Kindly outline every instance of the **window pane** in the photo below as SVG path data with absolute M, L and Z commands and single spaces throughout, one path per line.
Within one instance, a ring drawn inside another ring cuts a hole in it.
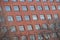
M 35 36 L 34 35 L 30 35 L 30 40 L 35 40 Z
M 18 0 L 13 0 L 11 1 L 16 2 Z
M 48 0 L 51 2 L 53 2 L 53 0 Z
M 22 10 L 25 11 L 27 11 L 27 7 L 26 6 L 22 6 Z
M 21 36 L 21 40 L 27 40 L 27 37 L 25 36 Z
M 48 0 L 43 0 L 43 2 L 46 2 Z
M 53 19 L 51 17 L 51 15 L 47 15 L 47 19 L 49 20 Z
M 6 31 L 7 33 L 7 28 L 5 27 L 1 27 L 1 32 L 5 33 Z
M 45 19 L 44 15 L 40 15 L 40 19 L 43 20 Z
M 0 16 L 0 22 L 4 22 L 5 21 L 3 16 Z
M 2 7 L 0 5 L 0 11 L 2 11 Z
M 56 10 L 56 7 L 55 6 L 51 6 L 52 10 Z
M 15 26 L 11 26 L 10 29 L 11 32 L 16 32 L 16 30 Z
M 32 26 L 31 25 L 27 25 L 28 30 L 32 30 Z
M 58 19 L 58 14 L 54 14 L 54 19 Z
M 35 10 L 34 6 L 30 6 L 30 10 L 33 11 Z
M 39 33 L 38 38 L 38 40 L 43 40 L 42 34 L 41 36 Z
M 38 11 L 39 10 L 42 10 L 42 7 L 41 6 L 37 6 Z
M 56 2 L 60 2 L 60 0 L 56 0 Z
M 5 10 L 8 11 L 10 11 L 10 9 L 11 11 L 10 6 L 5 6 Z
M 22 20 L 21 16 L 16 16 L 16 20 L 18 21 L 22 21 Z
M 36 15 L 32 15 L 33 20 L 37 20 L 38 19 Z
M 45 10 L 49 10 L 49 7 L 48 6 L 44 6 Z
M 40 25 L 36 24 L 35 27 L 36 30 L 40 30 Z
M 25 20 L 27 21 L 30 20 L 29 16 L 25 16 Z
M 40 2 L 40 0 L 36 0 L 36 2 Z
M 51 30 L 55 30 L 55 25 L 54 24 L 50 24 L 50 28 Z
M 8 0 L 3 0 L 4 2 L 8 2 Z
M 60 10 L 60 4 L 58 7 L 58 10 Z
M 44 34 L 44 37 L 48 40 L 50 38 L 50 34 Z
M 20 0 L 20 2 L 25 2 L 25 0 Z
M 57 36 L 56 32 L 55 34 L 54 32 L 52 35 L 53 38 L 56 38 Z
M 14 11 L 19 11 L 19 7 L 18 6 L 14 6 Z
M 9 38 L 5 37 L 1 40 L 9 40 Z
M 18 40 L 18 37 L 13 37 L 13 40 Z
M 24 26 L 19 26 L 19 29 L 21 32 L 24 31 Z
M 32 2 L 34 0 L 28 0 L 28 2 Z
M 13 21 L 13 17 L 12 16 L 8 16 L 8 21 Z
M 42 28 L 44 29 L 48 29 L 47 26 L 47 24 L 42 24 Z

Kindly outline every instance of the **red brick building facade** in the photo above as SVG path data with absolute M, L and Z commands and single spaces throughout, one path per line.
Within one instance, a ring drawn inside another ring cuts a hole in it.
M 54 24 L 54 23 L 58 23 L 54 20 L 59 20 L 60 16 L 60 0 L 0 0 L 0 13 L 1 15 L 0 16 L 2 16 L 2 21 L 0 17 L 0 22 L 3 21 L 3 23 L 1 23 L 1 31 L 3 34 L 4 32 L 6 37 L 3 37 L 2 40 L 59 40 L 59 38 L 56 33 L 56 29 L 60 27 L 56 27 Z M 59 35 L 59 32 L 58 33 Z

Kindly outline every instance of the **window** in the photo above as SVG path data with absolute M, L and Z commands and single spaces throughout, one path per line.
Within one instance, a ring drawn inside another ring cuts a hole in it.
M 26 6 L 22 6 L 22 10 L 25 11 L 27 11 L 27 7 Z
M 42 10 L 42 7 L 41 6 L 37 6 L 38 11 L 39 10 Z
M 36 0 L 36 2 L 40 2 L 40 0 Z
M 48 1 L 53 2 L 55 0 L 50 0 Z
M 56 32 L 55 34 L 54 32 L 52 35 L 53 38 L 56 38 L 57 36 Z
M 4 2 L 8 2 L 8 0 L 3 0 Z
M 2 11 L 2 7 L 0 5 L 0 13 Z
M 5 10 L 8 11 L 10 11 L 10 9 L 11 11 L 10 6 L 5 6 Z
M 44 29 L 48 29 L 47 26 L 47 24 L 42 24 L 42 28 Z
M 60 2 L 60 0 L 56 0 L 56 2 Z
M 54 14 L 54 19 L 58 19 L 58 14 Z
M 19 26 L 19 29 L 21 32 L 24 31 L 24 26 Z
M 36 24 L 35 27 L 36 30 L 40 30 L 40 25 Z
M 60 4 L 58 7 L 58 10 L 60 10 Z
M 0 16 L 0 22 L 4 22 L 4 17 L 2 16 Z
M 50 28 L 51 30 L 55 30 L 55 24 L 50 24 Z
M 12 16 L 8 16 L 8 21 L 12 22 L 13 21 L 13 17 Z
M 18 21 L 22 21 L 22 20 L 21 16 L 16 16 L 16 20 Z
M 11 32 L 16 32 L 16 30 L 15 26 L 11 26 L 10 29 Z
M 50 34 L 44 34 L 44 37 L 48 40 L 50 38 Z
M 41 14 L 40 17 L 41 20 L 44 20 L 45 19 L 44 15 Z
M 47 19 L 49 20 L 53 19 L 51 17 L 51 15 L 47 15 Z
M 35 10 L 35 7 L 34 6 L 30 6 L 30 10 L 33 11 Z
M 26 22 L 27 21 L 31 19 L 30 18 L 27 14 L 25 17 Z
M 21 36 L 21 40 L 27 40 L 27 37 L 25 36 Z
M 28 2 L 32 2 L 34 0 L 28 0 Z
M 5 33 L 6 31 L 7 33 L 7 29 L 4 25 L 4 27 L 1 27 L 1 32 Z
M 30 35 L 30 40 L 35 40 L 35 36 L 34 35 Z
M 25 2 L 25 0 L 20 0 L 20 2 Z
M 32 15 L 33 20 L 37 20 L 38 19 L 36 15 Z
M 1 39 L 3 40 L 9 40 L 9 38 L 8 37 L 4 37 L 4 38 Z
M 51 6 L 52 10 L 56 10 L 56 7 L 55 6 Z
M 14 11 L 19 11 L 19 7 L 18 6 L 14 6 Z
M 48 0 L 43 0 L 41 1 L 46 2 Z
M 42 35 L 38 34 L 38 40 L 43 40 L 43 39 Z
M 16 2 L 18 0 L 13 0 L 11 1 Z
M 44 6 L 45 10 L 49 10 L 49 7 L 48 6 Z
M 13 40 L 18 40 L 18 37 L 13 37 Z
M 32 25 L 27 25 L 27 29 L 29 30 L 32 30 Z

